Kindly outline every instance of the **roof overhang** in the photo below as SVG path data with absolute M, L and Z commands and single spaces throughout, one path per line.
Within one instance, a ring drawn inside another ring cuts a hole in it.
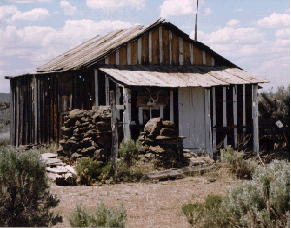
M 269 81 L 255 76 L 238 68 L 232 68 L 224 66 L 191 66 L 153 65 L 115 66 L 107 66 L 105 65 L 98 68 L 98 69 L 106 74 L 115 81 L 126 86 L 144 86 L 167 87 L 202 87 L 225 86 L 240 84 L 247 84 L 268 83 Z

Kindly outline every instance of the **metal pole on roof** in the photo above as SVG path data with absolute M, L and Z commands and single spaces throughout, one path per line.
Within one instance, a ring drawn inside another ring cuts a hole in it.
M 196 16 L 195 29 L 195 41 L 197 41 L 197 22 L 198 8 L 198 0 L 197 1 L 197 9 Z

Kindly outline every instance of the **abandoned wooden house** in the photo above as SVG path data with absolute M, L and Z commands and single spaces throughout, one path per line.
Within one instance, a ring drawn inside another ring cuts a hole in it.
M 137 26 L 108 33 L 102 36 L 98 36 L 59 56 L 39 68 L 33 73 L 12 77 L 5 77 L 10 80 L 11 90 L 11 144 L 17 146 L 31 143 L 35 144 L 57 142 L 62 138 L 62 130 L 63 114 L 74 109 L 90 109 L 94 106 L 109 105 L 109 93 L 113 90 L 116 95 L 116 105 L 124 105 L 124 110 L 119 111 L 117 117 L 123 124 L 123 137 L 136 139 L 147 120 L 154 117 L 161 117 L 166 120 L 172 120 L 178 127 L 179 135 L 186 136 L 183 143 L 185 148 L 195 151 L 205 151 L 212 154 L 219 144 L 223 147 L 230 145 L 237 149 L 240 138 L 251 135 L 253 150 L 258 152 L 258 110 L 257 99 L 258 83 L 264 83 L 269 82 L 264 79 L 251 75 L 218 54 L 202 43 L 193 40 L 186 34 L 171 23 L 159 20 L 147 26 Z

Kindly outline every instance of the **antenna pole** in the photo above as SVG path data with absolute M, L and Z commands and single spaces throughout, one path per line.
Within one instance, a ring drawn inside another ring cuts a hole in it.
M 198 8 L 198 0 L 197 1 L 197 9 L 196 16 L 195 29 L 195 41 L 197 41 L 197 22 Z

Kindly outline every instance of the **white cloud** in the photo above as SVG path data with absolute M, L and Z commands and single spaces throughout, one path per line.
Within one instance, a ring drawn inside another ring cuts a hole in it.
M 276 31 L 275 35 L 277 39 L 289 39 L 290 37 L 290 28 L 285 28 L 287 29 L 280 29 Z
M 11 21 L 21 20 L 32 21 L 43 20 L 49 17 L 50 15 L 48 10 L 43 8 L 36 8 L 30 11 L 24 12 L 17 11 L 11 18 Z
M 235 19 L 231 19 L 227 24 L 226 26 L 232 28 L 236 28 L 240 26 L 241 24 L 241 22 L 239 20 Z
M 71 6 L 69 1 L 61 1 L 60 3 L 60 7 L 63 8 L 65 14 L 67 15 L 71 15 L 75 13 L 77 9 L 77 6 Z
M 242 12 L 244 10 L 242 8 L 238 8 L 238 9 L 233 10 L 233 12 Z
M 117 9 L 117 8 L 129 6 L 139 9 L 140 9 L 144 8 L 146 0 L 86 0 L 87 6 L 94 9 L 113 10 Z
M 22 4 L 28 3 L 43 2 L 50 2 L 53 0 L 9 0 L 10 2 L 19 3 L 24 3 Z
M 160 7 L 161 11 L 160 13 L 160 17 L 167 18 L 171 17 L 172 16 L 187 15 L 192 14 L 196 14 L 197 10 L 197 2 L 192 0 L 178 0 L 180 1 L 174 0 L 165 0 L 161 6 Z M 203 0 L 199 2 L 199 12 L 203 15 L 208 15 L 212 13 L 211 9 L 209 8 L 203 8 L 205 1 Z
M 0 17 L 5 15 L 9 15 L 14 14 L 17 12 L 17 7 L 14 5 L 6 5 L 4 6 L 0 6 Z
M 278 14 L 274 13 L 268 17 L 264 17 L 264 18 L 257 21 L 257 25 L 261 27 L 271 28 L 288 27 L 290 26 L 290 15 L 288 14 Z

